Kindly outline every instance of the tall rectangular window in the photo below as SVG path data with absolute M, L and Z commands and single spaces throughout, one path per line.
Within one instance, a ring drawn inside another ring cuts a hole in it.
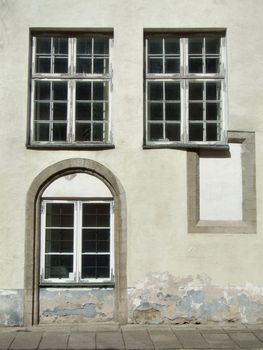
M 110 120 L 110 109 L 112 78 L 111 51 L 112 45 L 112 36 L 108 34 L 86 34 L 82 33 L 66 34 L 42 34 L 33 35 L 32 40 L 31 96 L 30 145 L 76 145 L 81 144 L 88 145 L 111 144 Z
M 219 33 L 186 33 L 180 34 L 173 33 L 169 34 L 156 34 L 146 35 L 145 42 L 145 96 L 146 123 L 145 127 L 146 133 L 146 144 L 150 145 L 167 144 L 180 144 L 184 145 L 213 144 L 218 145 L 227 143 L 226 132 L 226 81 L 225 36 Z
M 42 203 L 41 228 L 41 279 L 42 283 L 71 283 L 100 282 L 111 281 L 113 277 L 113 213 L 111 201 L 87 201 L 53 200 L 44 200 Z

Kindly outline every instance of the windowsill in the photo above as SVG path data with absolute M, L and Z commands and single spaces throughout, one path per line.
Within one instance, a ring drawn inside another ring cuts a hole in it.
M 194 144 L 188 143 L 189 144 L 181 143 L 156 143 L 152 144 L 148 143 L 143 145 L 143 149 L 178 149 L 182 150 L 197 149 L 204 149 L 221 150 L 228 151 L 229 149 L 229 145 L 227 144 L 222 144 L 224 143 L 217 144 L 193 143 Z
M 48 288 L 52 287 L 57 288 L 85 288 L 94 287 L 99 288 L 110 287 L 114 287 L 115 285 L 115 283 L 111 281 L 106 281 L 104 282 L 89 282 L 83 283 L 85 282 L 77 283 L 69 283 L 63 282 L 65 283 L 53 282 L 41 282 L 39 286 L 41 288 Z
M 28 149 L 41 150 L 99 150 L 114 149 L 115 145 L 110 143 L 106 144 L 107 143 L 100 143 L 102 144 L 97 143 L 81 144 L 68 144 L 64 143 L 66 144 L 26 144 L 26 148 Z

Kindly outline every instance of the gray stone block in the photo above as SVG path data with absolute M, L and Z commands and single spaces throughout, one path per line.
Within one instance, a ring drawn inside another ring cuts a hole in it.
M 180 348 L 182 347 L 180 343 L 175 335 L 172 331 L 173 330 L 165 329 L 160 329 L 162 330 L 154 329 L 149 329 L 149 333 L 155 349 L 175 349 Z
M 209 345 L 213 348 L 227 349 L 231 348 L 232 349 L 236 347 L 236 345 L 227 334 L 209 333 L 203 333 L 203 336 Z
M 95 333 L 90 332 L 86 333 L 83 333 L 78 332 L 74 333 L 71 333 L 69 338 L 67 350 L 79 350 L 90 349 L 94 349 L 96 348 L 95 341 Z
M 51 333 L 46 333 L 44 334 L 39 346 L 39 350 L 64 350 L 67 348 L 67 344 L 69 336 L 67 333 L 53 333 L 49 332 Z
M 125 349 L 124 344 L 121 332 L 100 332 L 96 334 L 96 349 Z
M 184 348 L 205 349 L 210 347 L 208 343 L 206 342 L 204 338 L 201 334 L 200 332 L 192 330 L 186 330 L 182 331 L 174 330 L 175 333 L 177 337 L 182 344 Z
M 149 336 L 146 330 L 141 330 L 137 329 L 139 330 L 123 330 L 123 336 L 125 344 L 126 349 L 130 350 L 141 349 L 153 349 L 153 345 Z
M 235 341 L 238 345 L 239 346 L 243 348 L 246 347 L 251 349 L 256 348 L 263 348 L 263 343 L 253 334 L 249 332 L 229 332 L 230 337 Z
M 17 334 L 9 349 L 14 350 L 25 350 L 23 349 L 30 350 L 37 349 L 39 344 L 41 340 L 42 334 L 40 333 L 24 332 L 22 332 Z
M 14 333 L 0 333 L 0 350 L 4 350 L 8 349 L 8 348 L 14 339 L 16 334 Z

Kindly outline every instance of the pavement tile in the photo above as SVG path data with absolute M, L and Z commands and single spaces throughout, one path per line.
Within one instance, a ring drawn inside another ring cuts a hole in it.
M 29 350 L 33 350 L 37 349 L 42 337 L 42 334 L 40 333 L 24 332 L 18 332 L 16 336 L 9 349 L 14 350 L 25 350 L 23 349 Z
M 95 331 L 94 333 L 88 332 L 89 333 L 80 332 L 76 332 L 70 334 L 68 342 L 68 346 L 67 349 L 70 350 L 79 350 L 94 349 L 96 348 L 95 343 Z
M 0 336 L 0 350 L 4 350 L 8 349 L 9 346 L 14 339 L 16 335 L 17 334 L 13 332 L 7 333 L 2 333 L 1 331 Z
M 180 342 L 182 343 L 183 347 L 189 349 L 189 348 L 200 349 L 206 349 L 210 347 L 208 343 L 207 343 L 202 335 L 199 331 L 193 330 L 174 330 L 175 333 Z
M 125 349 L 124 344 L 121 332 L 100 332 L 96 333 L 96 349 Z
M 232 341 L 228 334 L 210 333 L 203 333 L 203 335 L 205 339 L 210 346 L 210 347 L 224 349 L 230 349 L 237 348 L 236 344 Z
M 253 334 L 249 332 L 229 332 L 230 337 L 234 340 L 234 342 L 238 344 L 241 348 L 247 347 L 252 349 L 257 348 L 263 347 L 263 343 Z
M 259 340 L 263 341 L 263 330 L 254 330 L 253 333 L 258 339 L 259 337 Z
M 173 330 L 165 329 L 159 329 L 161 330 L 155 329 L 148 329 L 149 333 L 155 349 L 177 349 L 182 347 L 182 346 L 175 335 L 172 331 Z
M 247 324 L 246 327 L 250 330 L 254 331 L 255 330 L 263 330 L 263 323 L 259 323 L 255 324 Z
M 123 330 L 123 336 L 125 344 L 125 348 L 129 350 L 146 349 L 153 349 L 153 345 L 150 338 L 148 333 L 147 330 Z
M 67 348 L 67 344 L 69 336 L 67 333 L 58 333 L 48 332 L 43 335 L 43 336 L 39 346 L 39 350 L 64 350 Z

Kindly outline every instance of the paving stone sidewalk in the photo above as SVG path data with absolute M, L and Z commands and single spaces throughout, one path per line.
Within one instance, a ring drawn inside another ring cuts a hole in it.
M 172 349 L 241 349 L 246 350 L 259 349 L 263 349 L 263 324 L 249 325 L 202 326 L 200 325 L 195 326 L 189 325 L 185 326 L 163 325 L 150 326 L 136 325 L 131 325 L 121 326 L 114 324 L 101 325 L 39 326 L 28 328 L 0 328 L 0 350 L 58 350 L 115 349 L 129 350 L 146 349 L 161 349 L 165 350 Z

